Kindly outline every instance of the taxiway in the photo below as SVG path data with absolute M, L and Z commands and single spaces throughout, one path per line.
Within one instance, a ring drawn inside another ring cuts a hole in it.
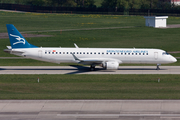
M 21 119 L 26 120 L 85 120 L 83 119 L 90 120 L 97 120 L 101 119 L 110 120 L 152 120 L 176 120 L 180 119 L 180 100 L 0 100 L 0 119 L 7 120 Z

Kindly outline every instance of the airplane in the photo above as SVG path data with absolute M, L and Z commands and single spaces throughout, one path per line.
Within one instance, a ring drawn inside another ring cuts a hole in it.
M 157 70 L 160 70 L 159 65 L 164 64 L 173 63 L 177 61 L 177 59 L 172 56 L 165 51 L 160 49 L 156 49 L 126 48 L 79 48 L 74 42 L 75 48 L 59 47 L 38 47 L 27 42 L 26 40 L 14 26 L 14 25 L 10 24 L 6 24 L 7 29 L 11 46 L 7 46 L 8 49 L 4 49 L 4 53 L 5 52 L 19 56 L 24 56 L 22 57 L 43 61 L 57 63 L 78 63 L 86 65 L 90 65 L 90 70 L 95 70 L 95 66 L 99 65 L 106 69 L 111 70 L 115 70 L 119 68 L 119 64 L 128 63 L 137 63 L 152 64 L 156 64 L 157 66 Z

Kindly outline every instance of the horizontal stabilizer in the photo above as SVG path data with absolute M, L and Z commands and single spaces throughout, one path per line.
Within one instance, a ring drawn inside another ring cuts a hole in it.
M 12 54 L 15 53 L 20 53 L 21 54 L 25 52 L 21 51 L 14 51 L 11 49 L 4 49 L 4 52 Z
M 8 49 L 12 49 L 12 47 L 11 46 L 7 46 Z

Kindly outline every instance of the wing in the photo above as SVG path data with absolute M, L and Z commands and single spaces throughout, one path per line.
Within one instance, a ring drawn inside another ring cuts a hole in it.
M 111 62 L 109 61 L 114 62 L 122 63 L 122 61 L 116 59 L 106 58 L 80 58 L 82 59 L 77 58 L 74 54 L 72 54 L 75 60 L 78 61 L 79 61 L 80 64 L 88 65 L 97 64 L 101 64 L 107 62 Z

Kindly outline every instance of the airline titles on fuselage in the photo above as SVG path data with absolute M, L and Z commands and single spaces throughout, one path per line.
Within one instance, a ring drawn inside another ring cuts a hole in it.
M 134 51 L 130 50 L 107 50 L 107 53 L 148 53 L 148 51 L 146 50 L 132 50 Z

